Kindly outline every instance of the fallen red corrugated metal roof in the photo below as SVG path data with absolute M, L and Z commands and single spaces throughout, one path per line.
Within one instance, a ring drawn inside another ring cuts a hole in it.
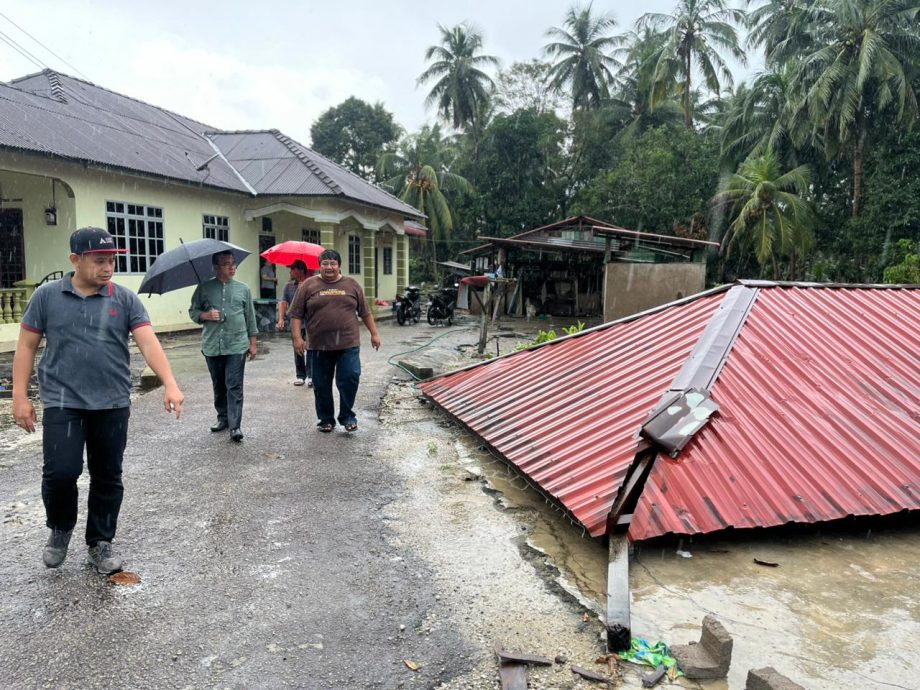
M 569 511 L 594 537 L 605 533 L 607 515 L 636 451 L 638 428 L 680 368 L 721 299 L 722 294 L 712 294 L 630 320 L 605 325 L 554 344 L 521 352 L 419 384 L 422 391 L 519 469 Z
M 727 528 L 768 527 L 787 523 L 827 521 L 853 515 L 882 515 L 920 507 L 920 289 L 823 288 L 793 287 L 762 288 L 710 395 L 721 409 L 674 460 L 659 455 L 634 514 L 628 535 L 637 541 L 669 533 L 705 533 Z
M 725 529 L 830 520 L 850 515 L 883 514 L 920 508 L 920 289 L 750 284 L 758 293 L 710 393 L 721 409 L 673 461 L 659 454 L 636 508 L 629 533 L 634 540 L 670 533 L 690 534 Z M 607 515 L 635 455 L 639 428 L 673 381 L 727 292 L 709 293 L 567 339 L 422 383 L 422 390 L 565 507 L 594 537 L 605 533 Z

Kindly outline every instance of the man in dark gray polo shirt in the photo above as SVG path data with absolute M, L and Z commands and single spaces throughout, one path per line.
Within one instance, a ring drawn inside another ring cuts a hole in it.
M 13 413 L 16 424 L 30 433 L 35 431 L 38 415 L 28 397 L 28 386 L 41 338 L 47 339 L 38 370 L 39 388 L 43 404 L 43 454 L 42 497 L 51 534 L 43 552 L 44 565 L 54 569 L 63 563 L 77 518 L 78 502 L 77 480 L 83 469 L 84 446 L 90 478 L 86 534 L 90 560 L 103 575 L 121 570 L 124 561 L 111 550 L 123 496 L 122 461 L 127 439 L 131 387 L 128 336 L 132 334 L 144 358 L 165 385 L 164 406 L 179 418 L 184 399 L 138 295 L 111 282 L 115 266 L 115 254 L 126 251 L 117 249 L 113 238 L 104 229 L 89 227 L 76 230 L 70 237 L 72 272 L 35 290 L 23 317 L 13 365 Z

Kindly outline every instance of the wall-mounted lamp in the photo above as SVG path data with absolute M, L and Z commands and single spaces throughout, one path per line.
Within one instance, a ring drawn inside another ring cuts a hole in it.
M 52 200 L 49 207 L 45 209 L 45 223 L 49 226 L 57 226 L 57 213 L 55 199 L 55 182 L 52 178 Z

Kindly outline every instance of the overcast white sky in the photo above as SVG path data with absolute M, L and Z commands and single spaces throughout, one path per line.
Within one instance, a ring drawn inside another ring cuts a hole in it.
M 381 101 L 410 132 L 436 117 L 424 107 L 425 89 L 416 87 L 416 77 L 425 69 L 424 51 L 438 40 L 437 24 L 451 26 L 468 19 L 485 33 L 484 51 L 499 57 L 504 65 L 540 57 L 547 27 L 560 25 L 571 3 L 558 0 L 473 0 L 436 2 L 365 0 L 264 0 L 260 2 L 216 2 L 212 0 L 121 0 L 6 0 L 0 9 L 0 82 L 42 69 L 3 41 L 12 39 L 47 66 L 224 129 L 278 129 L 308 145 L 310 125 L 321 112 L 352 95 L 373 103 Z M 624 32 L 645 12 L 670 12 L 677 0 L 645 0 L 641 2 L 594 2 L 595 10 L 612 12 Z M 10 19 L 63 59 L 55 57 L 13 25 Z

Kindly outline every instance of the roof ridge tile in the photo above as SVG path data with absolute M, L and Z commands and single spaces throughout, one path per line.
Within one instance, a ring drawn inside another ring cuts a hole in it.
M 331 188 L 334 193 L 344 195 L 342 188 L 314 161 L 306 154 L 300 144 L 277 129 L 270 129 L 270 133 L 278 139 L 283 144 L 316 175 L 326 184 Z

